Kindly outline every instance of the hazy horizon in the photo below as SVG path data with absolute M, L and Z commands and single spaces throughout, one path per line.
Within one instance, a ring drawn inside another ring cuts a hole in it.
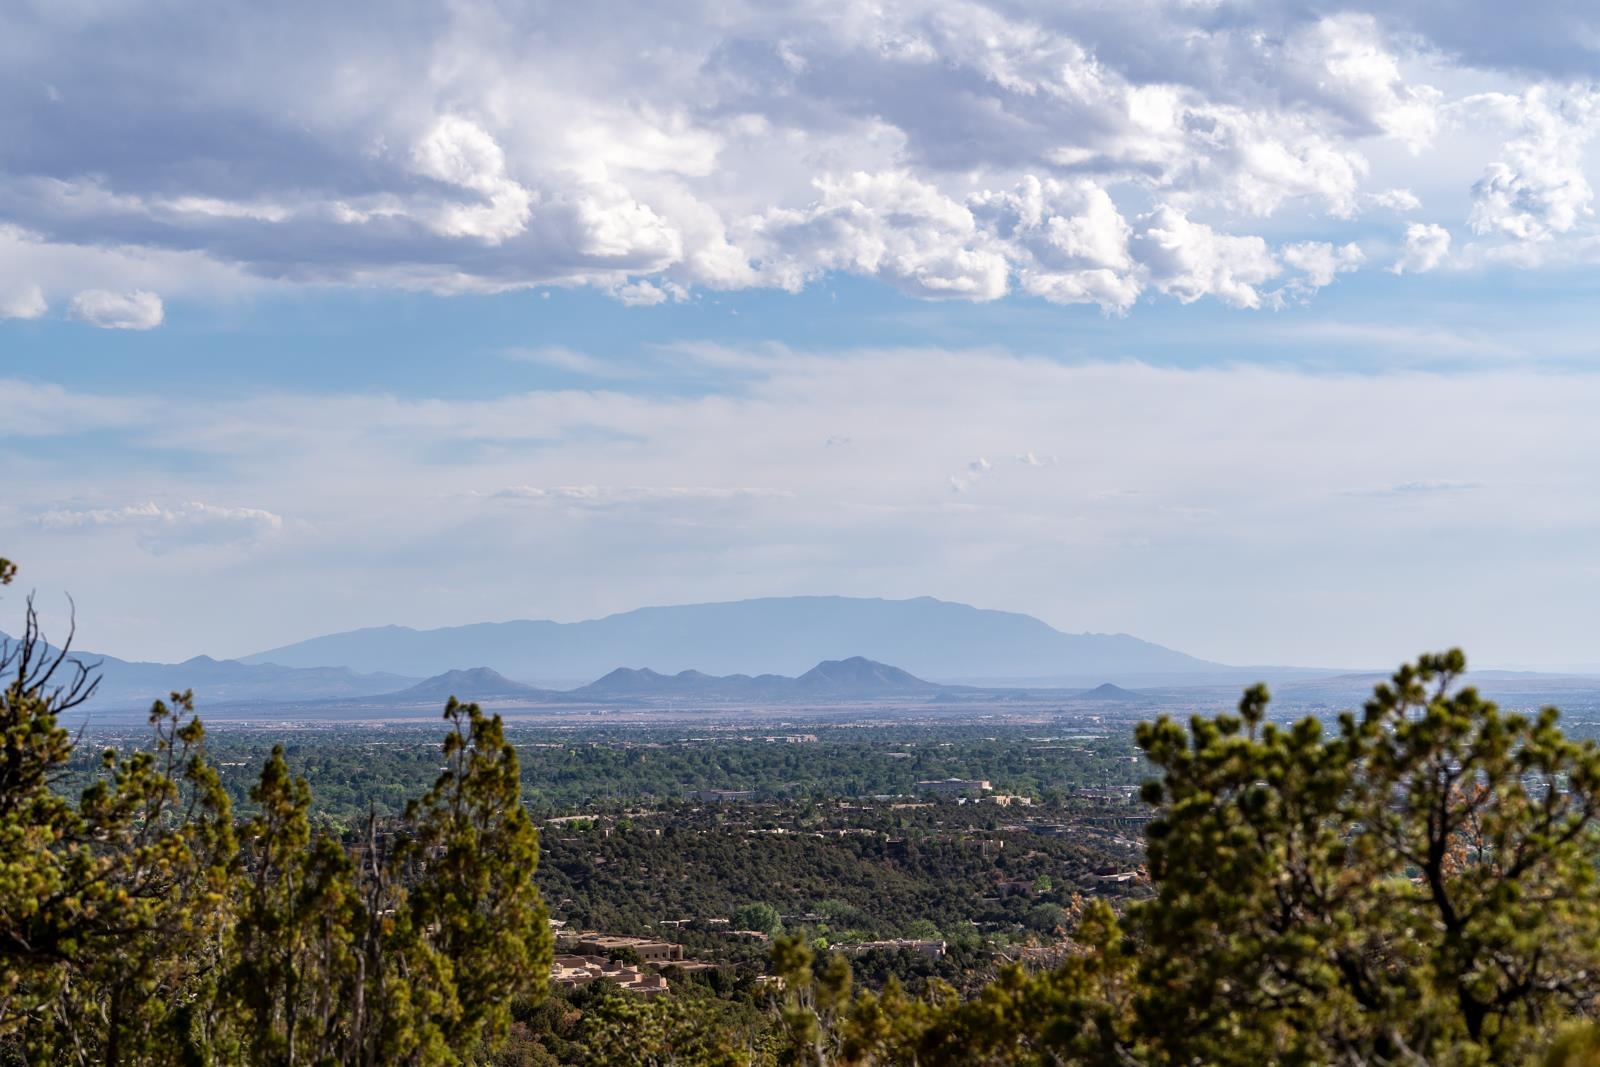
M 376 633 L 387 630 L 400 630 L 420 634 L 523 623 L 552 622 L 563 626 L 607 621 L 621 617 L 676 608 L 712 607 L 766 600 L 868 600 L 902 604 L 917 600 L 928 600 L 1007 615 L 1017 615 L 1049 625 L 1048 621 L 1023 613 L 929 597 L 897 598 L 853 597 L 842 594 L 797 594 L 787 597 L 759 597 L 731 601 L 644 605 L 600 616 L 565 619 L 537 619 L 526 617 L 475 620 L 452 624 L 414 626 L 389 622 L 353 627 L 347 630 L 309 632 L 281 645 L 228 654 L 202 649 L 186 654 L 143 660 L 119 654 L 118 650 L 86 646 L 80 636 L 74 639 L 73 647 L 83 652 L 142 662 L 178 664 L 195 657 L 262 663 L 279 663 L 272 653 L 343 634 Z M 1550 674 L 1600 675 L 1600 663 L 1578 662 L 1474 662 L 1470 664 L 1472 671 L 1526 672 Z M 1234 662 L 1206 661 L 1236 668 L 1296 668 L 1353 673 L 1390 672 L 1393 664 L 1336 664 L 1274 663 L 1258 660 Z M 1087 677 L 1080 671 L 1065 670 L 1056 672 L 1044 671 L 1030 675 L 984 672 L 942 676 L 946 681 L 1003 682 L 1019 683 Z M 595 680 L 582 671 L 570 674 L 545 672 L 518 678 L 523 682 L 557 688 L 574 687 Z M 1127 632 L 1067 631 L 1051 626 L 1056 631 L 1072 637 L 1131 637 L 1143 642 L 1148 639 Z M 46 636 L 61 636 L 61 626 L 71 621 L 70 612 L 59 617 L 44 619 Z M 625 654 L 614 669 L 654 669 L 653 663 L 624 663 Z M 468 657 L 448 670 L 466 670 L 486 666 Z M 724 666 L 728 673 L 759 673 L 765 668 Z M 666 667 L 667 673 L 700 668 L 675 666 Z M 1178 653 L 1190 654 L 1188 650 L 1149 642 Z M 434 671 L 410 672 L 416 676 L 430 675 Z M 349 666 L 330 661 L 325 666 Z M 840 651 L 839 656 L 858 655 Z M 0 626 L 0 635 L 8 632 Z M 365 670 L 357 666 L 356 674 Z

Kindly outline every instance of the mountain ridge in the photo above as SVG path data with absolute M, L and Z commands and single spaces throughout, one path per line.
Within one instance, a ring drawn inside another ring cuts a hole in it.
M 452 696 L 468 701 L 519 700 L 535 703 L 599 703 L 672 700 L 738 701 L 783 703 L 804 700 L 850 700 L 876 698 L 932 696 L 948 688 L 922 680 L 898 668 L 859 657 L 823 662 L 798 676 L 736 674 L 719 676 L 691 669 L 668 675 L 649 668 L 616 668 L 595 681 L 571 690 L 548 690 L 513 682 L 487 667 L 444 672 L 405 690 L 372 698 L 378 702 L 442 701 Z
M 1145 702 L 1150 699 L 1148 695 L 1132 691 L 1109 682 L 1106 682 L 1087 691 L 1075 695 L 1074 699 L 1081 701 L 1090 701 L 1110 703 Z
M 420 700 L 443 701 L 451 697 L 472 701 L 514 698 L 541 698 L 551 696 L 551 691 L 507 679 L 491 668 L 478 667 L 465 669 L 455 669 L 429 678 L 398 692 L 379 696 Z
M 200 654 L 177 663 L 125 660 L 105 654 L 72 648 L 67 655 L 92 670 L 100 678 L 91 702 L 94 707 L 148 706 L 153 700 L 190 689 L 200 703 L 271 702 L 305 699 L 318 700 L 378 696 L 418 682 L 414 676 L 379 672 L 359 673 L 340 666 L 294 667 L 270 663 L 247 663 Z M 0 645 L 8 645 L 16 639 L 0 632 Z M 61 651 L 53 646 L 45 646 L 50 655 Z
M 571 623 L 527 619 L 420 630 L 391 624 L 323 635 L 240 658 L 244 663 L 277 663 L 296 667 L 343 666 L 353 670 L 429 676 L 477 665 L 491 667 L 506 677 L 529 681 L 602 675 L 620 662 L 649 663 L 667 675 L 694 668 L 716 676 L 775 674 L 797 676 L 815 663 L 861 657 L 898 666 L 914 676 L 952 682 L 968 678 L 1096 676 L 1096 680 L 1225 674 L 1231 669 L 1126 634 L 1064 633 L 1031 616 L 923 597 L 908 599 L 802 596 L 649 607 Z

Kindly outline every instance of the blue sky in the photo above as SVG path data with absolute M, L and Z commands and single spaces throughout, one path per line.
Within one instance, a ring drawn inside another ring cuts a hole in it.
M 1592 185 L 1600 160 L 1600 22 L 1584 4 L 1547 4 L 1536 19 L 1487 4 L 911 2 L 634 7 L 628 17 L 540 4 L 283 5 L 229 14 L 192 2 L 11 4 L 0 26 L 0 439 L 8 464 L 0 543 L 48 608 L 75 597 L 87 646 L 135 658 L 235 655 L 354 625 L 586 617 L 647 604 L 797 593 L 943 597 L 1033 613 L 1065 630 L 1125 631 L 1220 661 L 1372 666 L 1458 642 L 1481 664 L 1600 665 L 1591 607 L 1600 592 L 1600 364 L 1592 334 L 1600 243 Z

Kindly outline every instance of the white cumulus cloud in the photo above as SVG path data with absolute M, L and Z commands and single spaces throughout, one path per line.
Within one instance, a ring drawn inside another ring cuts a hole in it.
M 1086 178 L 1075 182 L 1045 181 L 1029 176 L 1010 192 L 982 192 L 969 199 L 970 210 L 984 222 L 996 244 L 1007 249 L 1024 291 L 1060 304 L 1093 303 L 1108 311 L 1127 311 L 1142 290 L 1128 246 L 1131 228 L 1104 187 Z
M 1298 32 L 1290 43 L 1289 52 L 1302 68 L 1303 89 L 1351 122 L 1377 130 L 1399 139 L 1414 151 L 1427 147 L 1438 126 L 1437 104 L 1442 94 L 1430 85 L 1409 84 L 1378 20 L 1371 15 L 1348 12 L 1325 17 Z
M 1469 224 L 1477 234 L 1500 234 L 1524 242 L 1541 242 L 1572 230 L 1581 220 L 1592 216 L 1593 189 L 1586 174 L 1583 148 L 1600 127 L 1600 90 L 1570 95 L 1553 101 L 1545 90 L 1537 86 L 1519 98 L 1496 94 L 1478 100 L 1483 112 L 1511 123 L 1518 133 L 1504 144 L 1501 157 L 1490 162 L 1472 189 L 1474 202 Z
M 1170 205 L 1163 205 L 1146 218 L 1134 242 L 1135 253 L 1147 269 L 1155 287 L 1187 304 L 1210 295 L 1234 307 L 1253 308 L 1261 305 L 1261 294 L 1257 287 L 1276 276 L 1281 271 L 1265 240 L 1259 237 L 1220 234 L 1207 224 L 1191 221 L 1183 212 Z
M 441 204 L 430 223 L 443 235 L 476 237 L 495 245 L 523 231 L 530 213 L 532 198 L 528 191 L 507 176 L 503 152 L 493 138 L 477 124 L 455 115 L 441 118 L 417 143 L 411 154 L 417 173 L 477 195 L 474 201 Z
M 1355 271 L 1366 261 L 1366 255 L 1356 243 L 1349 243 L 1337 248 L 1329 242 L 1301 242 L 1284 246 L 1281 251 L 1281 258 L 1286 265 L 1299 271 L 1301 275 L 1284 288 L 1284 295 L 1305 300 L 1317 290 L 1333 283 L 1338 274 Z
M 989 302 L 1013 293 L 1126 314 L 1142 299 L 1215 297 L 1241 307 L 1264 306 L 1273 263 L 1294 267 L 1282 245 L 1349 246 L 1363 210 L 1449 212 L 1462 198 L 1487 262 L 1533 265 L 1558 256 L 1490 255 L 1501 245 L 1594 246 L 1595 41 L 1600 17 L 1568 4 L 1530 20 L 1479 0 L 1459 19 L 1421 1 L 1319 5 L 1141 0 L 1127 4 L 920 0 L 892 4 L 743 6 L 696 1 L 616 15 L 582 4 L 553 9 L 470 0 L 423 6 L 403 20 L 375 0 L 331 5 L 292 0 L 213 19 L 198 0 L 175 0 L 152 9 L 120 4 L 35 5 L 21 30 L 0 41 L 0 93 L 9 101 L 7 166 L 0 183 L 0 291 L 64 303 L 77 291 L 182 295 L 250 284 L 391 286 L 451 293 L 588 285 L 632 304 L 752 287 L 800 288 L 836 272 L 875 278 L 917 299 Z M 130 328 L 152 318 L 151 314 L 85 313 Z
M 1406 212 L 1415 210 L 1421 206 L 1421 201 L 1410 189 L 1396 188 L 1368 194 L 1366 198 L 1368 202 L 1378 207 L 1397 212 Z
M 1425 273 L 1438 267 L 1449 253 L 1451 245 L 1451 235 L 1442 225 L 1415 223 L 1407 227 L 1400 256 L 1389 269 L 1392 273 Z
M 156 293 L 140 290 L 122 293 L 103 290 L 86 290 L 75 294 L 70 305 L 70 312 L 73 317 L 101 329 L 149 330 L 161 325 L 164 319 L 164 307 L 161 297 Z
M 934 185 L 901 171 L 873 174 L 859 172 L 840 178 L 822 178 L 817 181 L 818 200 L 806 209 L 777 211 L 763 221 L 759 230 L 772 251 L 770 273 L 781 284 L 793 289 L 828 271 L 843 270 L 875 276 L 903 290 L 922 297 L 994 300 L 1007 292 L 1009 270 L 1004 256 L 989 246 L 969 208 L 943 193 Z

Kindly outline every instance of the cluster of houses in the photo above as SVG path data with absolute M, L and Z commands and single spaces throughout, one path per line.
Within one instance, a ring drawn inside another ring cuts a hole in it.
M 716 964 L 686 959 L 681 945 L 657 939 L 590 933 L 565 933 L 554 923 L 557 929 L 557 953 L 552 962 L 551 980 L 554 985 L 571 988 L 587 985 L 599 979 L 606 979 L 624 990 L 645 995 L 654 995 L 667 992 L 670 984 L 660 968 L 672 966 L 686 971 L 712 969 Z
M 603 956 L 568 954 L 554 956 L 552 964 L 551 980 L 554 985 L 570 988 L 582 987 L 602 978 L 614 983 L 621 989 L 645 995 L 654 995 L 666 992 L 669 988 L 667 978 L 660 973 L 647 970 L 637 965 L 620 963 Z

